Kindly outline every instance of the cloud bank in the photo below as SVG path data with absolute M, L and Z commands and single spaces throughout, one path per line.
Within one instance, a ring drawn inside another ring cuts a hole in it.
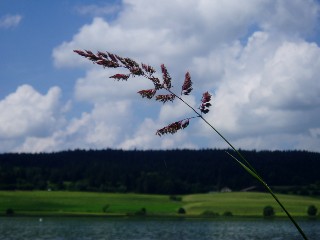
M 13 93 L 9 95 L 4 99 L 0 101 L 0 109 L 1 113 L 0 124 L 0 133 L 1 149 L 10 149 L 14 151 L 30 150 L 34 151 L 41 150 L 45 150 L 45 148 L 38 149 L 34 149 L 34 145 L 28 148 L 23 147 L 30 139 L 35 138 L 41 139 L 51 135 L 63 125 L 65 120 L 62 115 L 62 112 L 65 108 L 61 105 L 60 100 L 61 90 L 57 87 L 53 87 L 44 95 L 41 94 L 32 87 L 28 85 L 22 85 Z
M 187 129 L 173 136 L 167 136 L 160 138 L 154 134 L 157 129 L 193 113 L 179 102 L 163 105 L 143 100 L 135 93 L 139 90 L 148 88 L 148 83 L 142 79 L 135 78 L 125 82 L 115 82 L 107 77 L 115 73 L 114 70 L 102 69 L 73 53 L 73 49 L 84 49 L 114 52 L 121 56 L 130 57 L 156 67 L 165 62 L 174 80 L 173 84 L 179 93 L 185 71 L 190 71 L 195 90 L 187 99 L 193 107 L 197 107 L 203 91 L 209 91 L 214 95 L 212 108 L 206 118 L 239 148 L 252 149 L 302 149 L 319 151 L 320 141 L 320 87 L 319 80 L 320 58 L 320 47 L 310 40 L 316 34 L 319 15 L 319 4 L 313 0 L 277 1 L 254 0 L 242 2 L 230 0 L 221 2 L 205 0 L 197 1 L 156 1 L 151 4 L 146 0 L 127 0 L 122 2 L 122 8 L 115 19 L 108 21 L 101 16 L 93 18 L 92 22 L 81 27 L 70 40 L 66 40 L 54 49 L 52 54 L 55 66 L 59 68 L 86 69 L 85 75 L 76 80 L 73 105 L 89 104 L 92 108 L 70 119 L 66 119 L 64 112 L 54 111 L 58 103 L 58 90 L 54 87 L 42 98 L 49 99 L 46 106 L 32 106 L 34 112 L 40 110 L 36 118 L 39 123 L 33 125 L 31 120 L 14 123 L 14 131 L 7 127 L 2 130 L 9 146 L 11 141 L 20 142 L 14 150 L 35 151 L 59 150 L 67 148 L 103 148 L 146 149 L 228 147 L 210 129 L 198 120 L 194 120 Z M 0 106 L 12 101 L 13 96 L 23 96 L 27 90 L 18 90 L 1 102 Z M 16 110 L 16 115 L 7 113 L 9 120 L 19 117 L 22 113 Z M 40 96 L 28 87 L 23 86 L 35 95 Z M 48 128 L 44 132 L 39 129 Z M 27 111 L 28 116 L 33 111 Z

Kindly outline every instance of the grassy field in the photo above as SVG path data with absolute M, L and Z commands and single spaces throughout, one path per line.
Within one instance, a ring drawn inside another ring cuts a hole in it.
M 52 191 L 0 191 L 0 215 L 4 215 L 9 208 L 13 209 L 16 215 L 90 215 L 94 216 L 115 215 L 122 215 L 133 214 L 143 208 L 147 210 L 147 215 L 166 216 L 176 216 L 178 208 L 183 207 L 186 211 L 186 216 L 198 216 L 205 211 L 211 211 L 223 215 L 226 211 L 230 211 L 235 216 L 251 216 L 253 217 L 262 216 L 262 210 L 267 205 L 273 206 L 277 216 L 285 216 L 272 198 L 267 193 L 243 192 L 219 193 L 186 195 L 182 196 L 182 201 L 174 201 L 170 200 L 169 196 L 163 195 L 127 194 L 105 193 L 71 192 Z M 314 205 L 320 210 L 320 198 L 315 198 L 280 194 L 278 196 L 293 216 L 307 216 L 307 206 Z M 102 211 L 106 205 L 106 212 Z
M 286 216 L 286 215 L 271 196 L 267 193 L 249 192 L 233 192 L 229 193 L 205 194 L 197 194 L 185 196 L 184 198 L 185 207 L 188 213 L 193 214 L 201 214 L 205 210 L 209 210 L 222 214 L 227 211 L 231 212 L 236 216 L 262 216 L 263 208 L 268 205 L 272 206 L 275 210 L 277 216 Z M 278 194 L 277 196 L 287 209 L 293 216 L 307 216 L 307 207 L 314 204 L 319 210 L 320 204 L 320 199 L 318 198 L 305 197 L 294 195 L 288 195 Z

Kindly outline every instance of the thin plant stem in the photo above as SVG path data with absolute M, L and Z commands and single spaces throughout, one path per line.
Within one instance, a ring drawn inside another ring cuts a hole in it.
M 169 92 L 174 95 L 194 112 L 196 113 L 197 117 L 201 118 L 204 122 L 222 138 L 235 152 L 246 164 L 245 164 L 229 153 L 228 152 L 226 153 L 230 156 L 238 163 L 248 172 L 260 182 L 271 195 L 287 215 L 291 221 L 305 240 L 308 240 L 304 232 L 298 224 L 284 206 L 272 190 L 254 168 L 245 158 L 228 140 L 211 124 L 194 108 L 182 98 L 169 89 L 165 89 Z
M 295 226 L 299 232 L 305 240 L 309 240 L 308 239 L 303 231 L 298 224 L 284 206 L 278 198 L 271 189 L 261 177 L 252 171 L 244 164 L 231 154 L 230 153 L 226 151 L 227 154 L 231 157 L 237 162 L 248 172 L 262 184 L 271 195 L 284 211 L 287 215 L 291 221 Z

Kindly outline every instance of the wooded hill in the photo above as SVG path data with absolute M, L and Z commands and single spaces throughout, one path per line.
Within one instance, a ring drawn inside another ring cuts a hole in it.
M 259 186 L 258 182 L 247 173 L 228 156 L 224 150 L 178 150 L 156 151 L 137 151 L 109 150 L 80 150 L 51 153 L 27 154 L 10 153 L 0 154 L 0 190 L 60 190 L 83 191 L 120 192 L 175 194 L 195 193 L 217 191 L 225 187 L 237 191 L 254 186 Z M 264 178 L 270 186 L 275 186 L 274 190 L 286 193 L 291 193 L 307 195 L 320 195 L 320 153 L 301 151 L 240 151 Z M 260 186 L 254 190 L 261 190 Z

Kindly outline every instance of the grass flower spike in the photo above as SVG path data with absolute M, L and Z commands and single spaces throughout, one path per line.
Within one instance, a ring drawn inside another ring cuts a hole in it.
M 211 105 L 210 100 L 211 102 L 211 98 L 212 94 L 211 96 L 208 92 L 207 92 L 203 93 L 203 95 L 201 101 L 202 102 L 199 109 L 200 109 L 201 112 L 205 114 L 209 112 L 209 108 Z
M 167 69 L 163 63 L 161 66 L 161 67 L 163 78 L 163 85 L 165 89 L 170 89 L 172 87 L 171 84 L 171 78 L 167 70 Z
M 189 118 L 187 119 L 172 123 L 165 127 L 158 130 L 157 129 L 156 135 L 157 135 L 161 136 L 169 133 L 172 134 L 176 133 L 178 130 L 186 128 L 189 124 Z
M 185 79 L 183 84 L 182 87 L 181 95 L 189 95 L 193 89 L 192 87 L 192 83 L 191 78 L 189 73 L 188 71 L 185 75 Z

